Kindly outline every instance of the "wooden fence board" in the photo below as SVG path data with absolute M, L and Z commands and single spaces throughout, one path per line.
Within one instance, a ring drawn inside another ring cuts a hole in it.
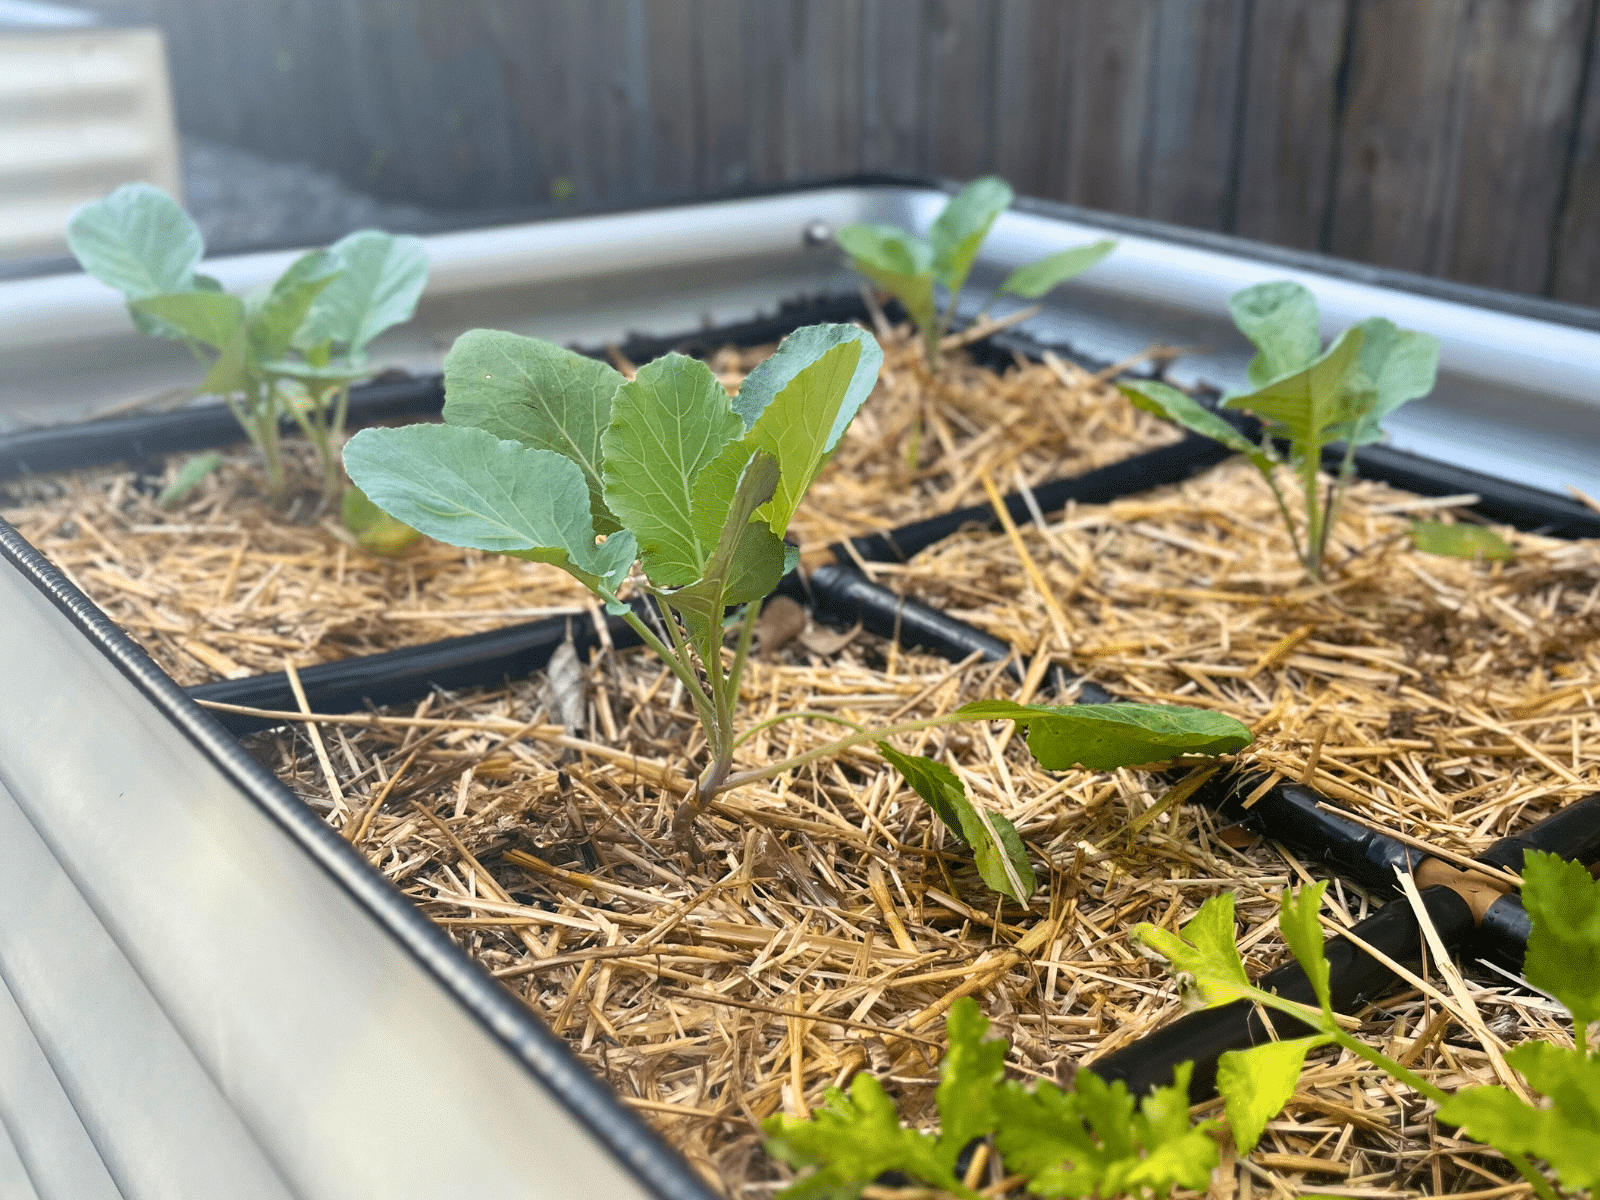
M 921 84 L 924 66 L 922 0 L 862 0 L 862 57 L 863 87 L 862 166 L 867 171 L 915 173 L 921 170 L 921 127 L 919 108 L 923 92 Z
M 1327 211 L 1336 140 L 1338 74 L 1344 59 L 1350 0 L 1257 0 L 1248 32 L 1247 67 L 1248 88 L 1243 104 L 1234 231 L 1242 235 L 1301 249 L 1320 249 Z
M 1022 194 L 1040 196 L 1064 195 L 1071 105 L 1071 75 L 1068 66 L 1074 24 L 1072 7 L 1057 0 L 1003 0 L 997 36 L 995 107 L 995 170 Z
M 741 40 L 742 0 L 695 0 L 693 5 L 694 37 L 694 99 L 698 131 L 696 173 L 701 191 L 716 192 L 738 187 L 750 180 L 749 135 L 745 112 L 747 80 Z
M 1127 213 L 1144 213 L 1147 199 L 1141 162 L 1150 115 L 1158 0 L 1121 0 L 1114 4 L 1090 3 L 1075 3 L 1075 26 L 1069 48 L 1072 91 L 1063 198 L 1080 205 Z
M 1553 298 L 1600 307 L 1600 20 L 1592 15 L 1588 40 L 1589 52 L 1582 104 L 1568 168 L 1565 195 L 1545 289 Z
M 991 172 L 994 162 L 993 139 L 995 98 L 996 22 L 1000 9 L 989 0 L 930 0 L 926 11 L 925 50 L 927 58 L 919 116 L 922 126 L 922 159 L 936 173 L 960 180 Z

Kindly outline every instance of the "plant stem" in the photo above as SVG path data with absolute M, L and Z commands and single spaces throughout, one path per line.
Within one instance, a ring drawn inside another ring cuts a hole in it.
M 685 688 L 690 697 L 703 724 L 709 729 L 713 721 L 710 701 L 690 667 L 686 664 L 651 631 L 630 606 L 623 615 L 624 621 L 639 634 L 647 646 L 660 657 L 663 662 Z M 620 603 L 614 594 L 600 592 L 602 598 L 614 603 Z
M 1306 553 L 1302 550 L 1297 526 L 1289 511 L 1282 491 L 1271 473 L 1263 472 L 1263 476 L 1273 494 L 1288 531 L 1297 560 L 1309 570 Z
M 1574 1017 L 1573 1022 L 1573 1031 L 1574 1045 L 1580 1055 L 1588 1055 L 1587 1036 L 1587 1022 Z
M 1449 1098 L 1447 1093 L 1427 1081 L 1400 1063 L 1367 1046 L 1363 1042 L 1335 1026 L 1333 1036 L 1338 1044 L 1399 1080 L 1437 1104 L 1442 1104 Z
M 1306 557 L 1303 561 L 1308 573 L 1314 581 L 1321 581 L 1321 561 L 1319 549 L 1322 543 L 1325 520 L 1317 493 L 1320 446 L 1307 447 L 1300 469 L 1306 508 Z
M 725 791 L 773 777 L 851 747 L 902 733 L 914 732 L 973 719 L 953 711 L 938 717 L 928 718 L 887 726 L 880 729 L 863 729 L 854 734 L 780 762 L 761 768 L 729 775 L 717 791 Z
M 864 726 L 834 714 L 816 711 L 802 710 L 794 712 L 785 713 L 769 718 L 748 729 L 735 740 L 734 747 L 736 748 L 764 729 L 769 728 L 786 721 L 800 719 L 818 719 L 844 725 L 858 732 L 866 732 Z
M 1319 566 L 1325 554 L 1326 544 L 1342 504 L 1343 496 L 1353 472 L 1353 460 L 1356 446 L 1353 430 L 1352 435 L 1347 442 L 1344 456 L 1335 482 L 1326 504 L 1324 525 L 1321 544 L 1317 549 L 1317 557 Z

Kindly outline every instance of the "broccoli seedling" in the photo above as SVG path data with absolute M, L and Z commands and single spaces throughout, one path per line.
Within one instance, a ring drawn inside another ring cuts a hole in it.
M 1298 558 L 1311 580 L 1320 580 L 1328 539 L 1353 472 L 1355 449 L 1383 437 L 1379 422 L 1399 405 L 1432 391 L 1437 373 L 1438 343 L 1431 335 L 1400 329 L 1383 317 L 1372 317 L 1346 330 L 1324 351 L 1316 302 L 1309 290 L 1293 281 L 1263 283 L 1235 293 L 1228 302 L 1236 325 L 1259 350 L 1247 368 L 1248 388 L 1227 394 L 1221 406 L 1251 412 L 1262 421 L 1262 441 L 1252 442 L 1220 416 L 1171 386 L 1157 381 L 1127 381 L 1117 385 L 1136 407 L 1171 419 L 1248 457 L 1272 490 Z M 1304 521 L 1294 519 L 1275 474 L 1286 465 L 1298 479 L 1303 499 Z M 1319 481 L 1324 447 L 1342 442 L 1346 447 L 1334 481 L 1324 490 Z M 1279 443 L 1287 443 L 1287 456 L 1280 452 Z
M 123 294 L 136 327 L 143 333 L 183 341 L 207 371 L 197 391 L 222 397 L 262 456 L 269 498 L 280 506 L 286 497 L 286 483 L 279 436 L 280 418 L 287 413 L 311 442 L 322 468 L 324 505 L 340 492 L 339 455 L 351 383 L 371 373 L 366 348 L 380 332 L 411 317 L 427 278 L 427 257 L 419 238 L 363 229 L 295 260 L 269 288 L 242 298 L 225 293 L 217 280 L 196 271 L 205 249 L 200 228 L 168 194 L 149 184 L 130 184 L 76 211 L 67 224 L 68 245 L 85 271 Z
M 672 671 L 692 702 L 705 732 L 707 763 L 673 822 L 681 843 L 693 853 L 692 822 L 714 796 L 860 744 L 956 721 L 1010 718 L 1029 727 L 1029 744 L 1044 765 L 1062 770 L 1076 763 L 1097 769 L 1237 750 L 1250 742 L 1249 730 L 1232 718 L 1202 710 L 1133 704 L 1055 708 L 986 701 L 934 718 L 869 731 L 835 714 L 787 713 L 739 733 L 740 686 L 761 602 L 797 563 L 798 552 L 783 540 L 796 508 L 876 383 L 883 354 L 871 335 L 852 325 L 814 325 L 793 332 L 731 397 L 703 362 L 674 353 L 644 365 L 630 381 L 608 365 L 537 339 L 489 330 L 472 330 L 459 338 L 445 359 L 444 423 L 362 430 L 345 447 L 344 462 L 352 480 L 378 509 L 440 541 L 555 565 L 568 572 L 627 622 Z M 897 766 L 974 853 L 987 882 L 1021 902 L 1034 885 L 1022 840 L 998 814 L 980 814 L 935 763 L 890 752 Z M 735 753 L 747 739 L 778 720 L 818 718 L 850 726 L 853 734 L 783 762 L 735 773 Z M 654 601 L 658 612 L 642 614 L 619 598 L 625 582 Z
M 1013 203 L 1013 190 L 999 177 L 989 176 L 972 181 L 945 205 L 924 239 L 892 225 L 854 224 L 841 228 L 835 238 L 858 271 L 900 301 L 922 337 L 929 369 L 938 367 L 941 342 L 952 324 L 960 292 L 994 221 Z M 1115 248 L 1116 241 L 1107 239 L 1068 249 L 1012 271 L 991 296 L 980 312 L 980 320 L 1002 294 L 1036 299 L 1099 262 Z M 941 312 L 936 289 L 944 288 L 947 300 Z

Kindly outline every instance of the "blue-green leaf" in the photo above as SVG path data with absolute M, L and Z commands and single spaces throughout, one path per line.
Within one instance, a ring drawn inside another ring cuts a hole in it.
M 972 804 L 959 778 L 947 767 L 924 756 L 903 754 L 884 742 L 877 743 L 880 753 L 893 765 L 942 822 L 973 851 L 975 865 L 987 887 L 1023 904 L 1038 885 L 1025 847 L 1011 822 L 996 812 L 982 813 Z
M 344 448 L 344 463 L 353 482 L 383 511 L 424 534 L 453 545 L 483 549 L 560 566 L 593 590 L 615 590 L 634 562 L 636 546 L 632 535 L 622 531 L 597 546 L 587 501 L 587 489 L 576 465 L 562 455 L 498 439 L 484 430 L 421 423 L 403 428 L 378 428 L 359 431 Z
M 1226 406 L 1251 411 L 1280 430 L 1314 459 L 1322 444 L 1332 439 L 1339 424 L 1361 419 L 1375 401 L 1375 392 L 1350 392 L 1346 386 L 1356 368 L 1364 336 L 1359 326 L 1346 330 L 1327 351 L 1307 367 L 1279 377 L 1253 391 L 1224 400 Z
M 970 719 L 1011 719 L 1027 727 L 1028 746 L 1041 765 L 1051 770 L 1065 770 L 1077 765 L 1098 771 L 1162 761 L 1184 754 L 1216 755 L 1235 752 L 1249 745 L 1253 738 L 1247 726 L 1224 714 L 1179 706 L 1130 704 L 1051 706 L 1026 706 L 998 699 L 967 703 L 957 714 Z
M 644 571 L 657 587 L 682 587 L 700 579 L 717 544 L 693 518 L 699 474 L 727 445 L 743 436 L 744 426 L 721 385 L 705 364 L 674 352 L 641 367 L 634 380 L 621 386 L 613 401 L 611 421 L 602 436 L 604 498 L 607 508 L 637 537 Z M 731 490 L 715 499 L 724 515 L 734 499 Z M 725 486 L 728 477 L 721 474 L 718 483 Z
M 428 264 L 422 239 L 407 235 L 393 235 L 376 230 L 360 230 L 341 239 L 327 250 L 341 268 L 336 281 L 319 295 L 310 310 L 295 345 L 303 348 L 327 339 L 341 344 L 351 356 L 360 354 L 374 337 L 391 326 L 410 319 L 426 283 Z
M 597 532 L 610 533 L 621 527 L 603 500 L 602 435 L 611 419 L 613 398 L 626 379 L 608 365 L 540 339 L 480 328 L 459 336 L 444 359 L 445 400 L 444 419 L 449 424 L 482 428 L 500 438 L 560 453 L 576 462 L 589 487 L 591 510 Z
M 151 184 L 126 184 L 102 199 L 81 207 L 68 219 L 67 244 L 84 270 L 121 293 L 130 301 L 160 294 L 186 292 L 195 287 L 195 269 L 205 247 L 199 227 L 168 194 Z
M 222 465 L 223 459 L 221 453 L 209 452 L 189 459 L 180 469 L 172 481 L 163 488 L 156 498 L 157 507 L 165 510 L 178 503 L 191 492 L 209 475 Z
M 158 319 L 180 332 L 181 336 L 197 341 L 221 352 L 243 325 L 245 314 L 244 303 L 238 298 L 226 293 L 202 291 L 191 291 L 149 296 L 130 302 L 130 310 Z
M 822 447 L 824 455 L 833 451 L 851 422 L 876 385 L 882 361 L 882 351 L 873 337 L 863 329 L 847 324 L 817 324 L 798 329 L 783 339 L 775 353 L 757 365 L 747 376 L 732 406 L 744 422 L 748 434 L 772 403 L 801 373 L 814 365 L 829 351 L 849 342 L 859 346 L 859 356 Z
M 1322 351 L 1317 303 L 1311 292 L 1300 284 L 1288 281 L 1272 281 L 1243 289 L 1230 296 L 1229 307 L 1237 327 L 1258 347 L 1258 353 L 1249 366 L 1248 379 L 1252 388 L 1259 388 L 1276 379 L 1305 369 L 1317 359 Z
M 1385 318 L 1372 317 L 1356 326 L 1363 332 L 1359 369 L 1376 394 L 1369 411 L 1356 424 L 1355 439 L 1359 445 L 1370 443 L 1382 438 L 1381 420 L 1403 403 L 1429 394 L 1435 386 L 1439 352 L 1438 340 L 1430 335 L 1398 328 Z
M 1186 394 L 1162 382 L 1151 380 L 1127 380 L 1117 382 L 1117 387 L 1137 408 L 1168 419 L 1226 446 L 1233 451 L 1246 455 L 1255 466 L 1264 473 L 1271 471 L 1274 462 L 1261 447 L 1254 444 L 1225 420 Z
M 1248 1153 L 1255 1148 L 1268 1121 L 1278 1114 L 1293 1094 L 1307 1054 L 1333 1040 L 1327 1035 L 1315 1035 L 1284 1041 L 1262 1043 L 1247 1050 L 1225 1052 L 1218 1058 L 1217 1091 L 1225 1098 L 1227 1117 L 1240 1153 Z
M 1003 294 L 1017 295 L 1027 299 L 1037 299 L 1061 284 L 1096 265 L 1112 252 L 1118 243 L 1112 239 L 1103 239 L 1098 241 L 1064 250 L 1039 261 L 1016 268 L 1006 279 L 999 290 Z
M 841 228 L 836 235 L 837 244 L 851 257 L 853 266 L 880 288 L 893 294 L 904 307 L 918 329 L 925 333 L 936 326 L 934 291 L 934 252 L 926 242 L 893 226 L 857 224 Z
M 259 306 L 250 316 L 250 336 L 255 353 L 260 359 L 269 361 L 281 358 L 289 349 L 311 306 L 319 294 L 337 279 L 340 268 L 338 261 L 326 251 L 312 251 L 300 257 L 279 277 Z
M 972 181 L 947 203 L 928 232 L 934 259 L 933 269 L 936 280 L 954 293 L 959 292 L 983 243 L 996 219 L 1010 206 L 1014 197 L 1012 190 L 1001 178 L 986 176 Z

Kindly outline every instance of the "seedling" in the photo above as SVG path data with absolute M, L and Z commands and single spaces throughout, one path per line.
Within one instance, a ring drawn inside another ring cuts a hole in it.
M 1030 1193 L 1046 1197 L 1166 1196 L 1175 1185 L 1202 1191 L 1219 1158 L 1214 1119 L 1190 1124 L 1188 1094 L 1189 1063 L 1179 1068 L 1173 1084 L 1136 1099 L 1120 1081 L 1108 1085 L 1090 1071 L 1081 1071 L 1069 1089 L 1041 1081 L 1033 1089 L 1003 1077 L 1008 1045 L 1004 1040 L 983 1040 L 989 1026 L 973 998 L 963 997 L 952 1006 L 946 1025 L 948 1044 L 935 1097 L 942 1125 L 937 1135 L 903 1128 L 894 1104 L 873 1075 L 857 1073 L 847 1094 L 831 1087 L 822 1107 L 808 1120 L 780 1115 L 765 1120 L 767 1152 L 792 1166 L 817 1168 L 779 1193 L 780 1200 L 815 1200 L 854 1197 L 886 1171 L 898 1171 L 964 1200 L 981 1200 L 975 1171 L 958 1174 L 959 1157 L 975 1139 L 990 1137 L 1008 1175 L 1022 1175 Z
M 836 240 L 850 257 L 853 266 L 875 284 L 898 299 L 922 336 L 929 369 L 937 368 L 941 341 L 951 326 L 960 292 L 994 221 L 1013 203 L 1013 190 L 999 177 L 989 176 L 972 181 L 945 205 L 930 229 L 927 241 L 893 225 L 855 224 L 839 229 Z M 980 319 L 1003 294 L 1036 299 L 1099 262 L 1115 248 L 1115 240 L 1102 240 L 1068 249 L 1012 271 L 983 306 Z M 947 299 L 941 312 L 935 291 L 943 287 Z
M 1262 421 L 1263 435 L 1258 445 L 1193 398 L 1159 381 L 1126 381 L 1118 387 L 1139 408 L 1169 418 L 1248 457 L 1271 488 L 1301 564 L 1312 579 L 1320 581 L 1328 539 L 1353 472 L 1355 449 L 1383 437 L 1379 422 L 1402 403 L 1431 392 L 1437 372 L 1438 342 L 1429 335 L 1400 329 L 1386 319 L 1374 316 L 1345 331 L 1324 351 L 1315 299 L 1303 285 L 1285 281 L 1256 285 L 1234 294 L 1229 302 L 1235 323 L 1259 350 L 1246 373 L 1250 388 L 1225 396 L 1221 406 L 1251 412 Z M 1297 522 L 1277 481 L 1277 470 L 1286 465 L 1299 480 L 1304 518 Z M 1319 476 L 1325 446 L 1343 442 L 1345 449 L 1335 479 L 1324 487 Z
M 367 230 L 350 234 L 327 249 L 303 254 L 264 292 L 242 298 L 225 293 L 218 281 L 195 270 L 205 250 L 199 227 L 168 194 L 148 184 L 130 184 L 78 210 L 67 224 L 68 243 L 84 270 L 123 294 L 139 331 L 184 342 L 207 371 L 197 391 L 222 397 L 262 456 L 269 498 L 281 506 L 287 489 L 279 435 L 281 416 L 288 414 L 312 443 L 322 468 L 324 505 L 339 494 L 339 456 L 351 382 L 370 374 L 366 348 L 381 331 L 410 318 L 426 280 L 427 263 L 420 239 Z
M 631 382 L 607 365 L 540 340 L 484 329 L 462 335 L 446 357 L 444 423 L 362 430 L 345 447 L 344 462 L 354 482 L 380 510 L 440 541 L 557 565 L 606 602 L 670 668 L 694 706 L 705 733 L 708 761 L 673 824 L 688 849 L 693 819 L 717 795 L 866 742 L 963 720 L 1011 719 L 1027 725 L 1035 755 L 1052 770 L 1080 764 L 1096 769 L 1238 750 L 1251 741 L 1246 727 L 1224 715 L 1178 707 L 1121 705 L 1057 708 L 984 702 L 935 718 L 868 730 L 834 714 L 788 713 L 739 733 L 740 686 L 760 605 L 798 558 L 783 538 L 797 506 L 876 383 L 882 352 L 867 332 L 850 325 L 816 325 L 797 330 L 752 371 L 732 400 L 705 363 L 674 353 L 643 366 Z M 987 881 L 1021 901 L 1032 888 L 1032 872 L 1020 840 L 1001 816 L 976 812 L 945 769 L 923 759 L 893 755 L 917 789 L 975 851 Z M 746 740 L 774 722 L 800 718 L 828 720 L 854 729 L 849 736 L 781 763 L 735 772 L 735 753 Z M 619 596 L 625 583 L 655 602 L 656 612 L 637 612 Z
M 1522 896 L 1532 921 L 1525 968 L 1528 981 L 1565 1005 L 1573 1017 L 1574 1047 L 1569 1049 L 1541 1042 L 1523 1043 L 1505 1057 L 1550 1103 L 1536 1108 L 1500 1086 L 1470 1087 L 1450 1095 L 1394 1059 L 1368 1046 L 1340 1025 L 1330 1005 L 1330 970 L 1317 921 L 1326 882 L 1281 898 L 1280 929 L 1312 986 L 1319 1007 L 1304 1006 L 1250 984 L 1237 948 L 1231 894 L 1213 897 L 1178 934 L 1141 923 L 1134 934 L 1191 980 L 1204 1003 L 1215 1005 L 1243 998 L 1292 1016 L 1315 1030 L 1311 1035 L 1225 1053 L 1219 1059 L 1217 1080 L 1236 1142 L 1244 1152 L 1254 1147 L 1266 1124 L 1292 1095 L 1308 1051 L 1335 1043 L 1437 1103 L 1439 1119 L 1464 1126 L 1475 1137 L 1500 1150 L 1543 1200 L 1556 1200 L 1556 1191 L 1529 1161 L 1529 1155 L 1546 1160 L 1566 1187 L 1591 1189 L 1600 1184 L 1600 1055 L 1588 1050 L 1588 1025 L 1600 1019 L 1600 885 L 1583 866 L 1548 854 L 1529 852 L 1524 859 Z

